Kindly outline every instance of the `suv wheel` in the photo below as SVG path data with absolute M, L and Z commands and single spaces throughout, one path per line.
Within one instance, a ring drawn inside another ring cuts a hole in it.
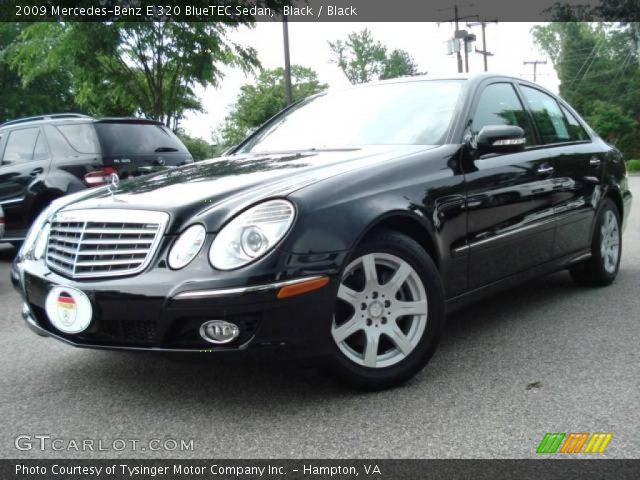
M 384 232 L 375 236 L 358 248 L 343 273 L 338 291 L 331 333 L 333 343 L 332 370 L 340 379 L 353 386 L 373 390 L 392 387 L 405 381 L 417 374 L 426 364 L 435 350 L 444 314 L 444 295 L 438 270 L 426 252 L 412 239 L 395 232 Z

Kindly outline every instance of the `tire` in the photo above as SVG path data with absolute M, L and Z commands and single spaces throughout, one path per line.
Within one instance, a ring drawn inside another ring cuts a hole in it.
M 570 268 L 570 274 L 575 282 L 582 285 L 597 286 L 605 286 L 611 284 L 616 278 L 619 268 L 622 250 L 621 225 L 620 213 L 614 202 L 609 198 L 605 198 L 602 202 L 601 206 L 597 213 L 591 248 L 591 259 Z
M 423 369 L 435 351 L 444 316 L 444 294 L 440 275 L 435 265 L 425 250 L 411 238 L 393 231 L 382 231 L 365 240 L 352 254 L 341 274 L 341 282 L 336 294 L 336 306 L 330 334 L 331 349 L 330 370 L 338 379 L 349 386 L 367 390 L 379 390 L 394 387 L 410 379 Z M 364 272 L 376 272 L 375 276 Z

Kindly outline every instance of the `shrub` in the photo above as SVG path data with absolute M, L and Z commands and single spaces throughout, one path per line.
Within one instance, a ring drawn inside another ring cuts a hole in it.
M 178 132 L 178 136 L 190 152 L 195 161 L 209 159 L 217 156 L 220 150 L 213 145 L 211 145 L 203 139 L 191 137 L 182 132 Z
M 627 161 L 627 170 L 630 172 L 640 172 L 640 160 L 636 159 L 632 159 L 632 160 Z

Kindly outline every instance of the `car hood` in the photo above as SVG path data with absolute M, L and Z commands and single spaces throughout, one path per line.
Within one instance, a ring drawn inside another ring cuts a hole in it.
M 168 233 L 177 233 L 186 225 L 198 222 L 203 223 L 209 231 L 216 232 L 232 214 L 262 200 L 275 197 L 283 197 L 299 189 L 331 177 L 357 169 L 372 168 L 379 162 L 400 158 L 436 147 L 422 146 L 379 146 L 345 150 L 274 154 L 245 154 L 228 156 L 200 162 L 123 182 L 117 188 L 101 189 L 90 196 L 68 206 L 64 210 L 115 208 L 165 211 L 171 215 Z

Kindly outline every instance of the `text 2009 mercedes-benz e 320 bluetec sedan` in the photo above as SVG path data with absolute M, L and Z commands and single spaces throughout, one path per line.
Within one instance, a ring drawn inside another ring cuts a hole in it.
M 40 216 L 16 259 L 11 277 L 24 298 L 23 317 L 36 332 L 82 347 L 208 352 L 276 348 L 324 359 L 339 377 L 363 388 L 385 388 L 416 375 L 433 354 L 446 310 L 532 277 L 567 268 L 577 282 L 602 286 L 613 282 L 620 264 L 622 228 L 631 202 L 621 153 L 598 137 L 568 104 L 536 85 L 519 79 L 485 75 L 473 78 L 397 80 L 318 95 L 298 103 L 269 121 L 228 155 L 59 200 Z

